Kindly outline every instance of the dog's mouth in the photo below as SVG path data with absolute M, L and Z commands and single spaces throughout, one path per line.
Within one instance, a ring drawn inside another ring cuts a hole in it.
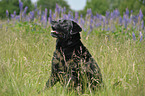
M 58 32 L 54 30 L 51 30 L 51 35 L 56 38 L 62 38 L 63 37 L 63 33 Z

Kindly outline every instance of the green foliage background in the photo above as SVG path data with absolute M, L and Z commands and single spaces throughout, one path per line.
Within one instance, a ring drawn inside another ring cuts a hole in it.
M 1 19 L 6 18 L 6 10 L 10 11 L 9 12 L 9 15 L 14 13 L 15 10 L 17 14 L 18 15 L 20 11 L 19 6 L 19 0 L 1 0 L 0 3 L 0 18 L 3 18 Z M 27 5 L 28 7 L 27 13 L 28 12 L 34 8 L 34 6 L 31 1 L 32 0 L 21 0 L 23 3 L 23 7 L 24 9 Z
M 127 9 L 128 7 L 129 11 L 133 10 L 133 14 L 136 14 L 137 15 L 139 9 L 140 11 L 140 8 L 145 16 L 144 12 L 145 14 L 145 3 L 144 5 L 142 0 L 87 0 L 86 6 L 85 7 L 83 11 L 80 11 L 84 14 L 86 14 L 87 9 L 90 8 L 92 9 L 92 12 L 95 16 L 96 12 L 97 12 L 97 13 L 105 15 L 106 11 L 112 11 L 117 8 L 120 12 L 122 16 L 124 14 L 122 13 L 126 11 L 126 7 Z
M 117 8 L 120 12 L 122 16 L 124 11 L 125 12 L 126 8 L 130 9 L 129 10 L 129 11 L 133 10 L 133 14 L 136 14 L 137 15 L 139 9 L 140 11 L 140 8 L 145 16 L 145 3 L 144 5 L 143 0 L 87 0 L 86 5 L 84 9 L 79 11 L 81 15 L 82 13 L 84 16 L 87 12 L 87 9 L 90 8 L 92 9 L 92 12 L 95 16 L 96 12 L 100 14 L 105 15 L 106 11 L 112 11 Z M 16 11 L 18 15 L 19 13 L 19 4 L 18 0 L 1 0 L 0 3 L 0 18 L 5 18 L 6 16 L 6 10 L 10 10 L 9 11 L 11 15 L 14 11 Z M 69 4 L 68 6 L 67 0 L 38 0 L 37 4 L 39 8 L 41 8 L 43 11 L 46 7 L 47 8 L 49 12 L 49 9 L 55 10 L 56 3 L 62 7 L 66 6 L 67 11 L 71 10 Z M 31 0 L 21 0 L 24 4 L 24 6 L 22 7 L 28 6 L 28 9 L 27 13 L 28 12 L 33 9 L 34 9 L 34 4 L 32 4 Z
M 55 11 L 56 5 L 57 4 L 63 8 L 64 7 L 66 7 L 67 12 L 69 9 L 70 11 L 70 6 L 68 5 L 66 1 L 62 0 L 38 0 L 37 4 L 39 8 L 40 6 L 42 10 L 45 10 L 45 8 L 50 9 L 53 11 Z

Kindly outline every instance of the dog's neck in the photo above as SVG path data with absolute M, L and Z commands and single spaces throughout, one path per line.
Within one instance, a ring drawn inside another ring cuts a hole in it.
M 60 46 L 63 50 L 64 49 L 71 47 L 75 47 L 74 46 L 79 44 L 80 42 L 81 44 L 80 38 L 80 34 L 79 33 L 77 34 L 71 35 L 71 37 L 67 39 L 57 39 L 56 44 L 56 49 L 60 49 Z
M 71 36 L 73 37 L 66 39 L 68 40 L 63 40 L 57 39 L 56 46 L 56 50 L 63 54 L 65 54 L 65 59 L 67 60 L 71 59 L 72 56 L 74 51 L 78 49 L 79 48 L 81 47 L 79 46 L 83 46 L 81 41 L 80 40 L 80 34 L 79 33 L 77 34 Z

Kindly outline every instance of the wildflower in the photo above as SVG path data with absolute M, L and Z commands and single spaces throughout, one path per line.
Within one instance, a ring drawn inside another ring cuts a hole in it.
M 125 14 L 124 14 L 123 18 L 124 22 L 124 28 L 127 29 L 128 20 Z
M 63 8 L 64 12 L 66 12 L 66 7 Z
M 111 18 L 114 19 L 114 15 L 112 11 L 111 13 L 111 15 L 110 20 Z
M 120 16 L 120 13 L 118 9 L 115 10 L 115 15 L 116 17 Z
M 99 18 L 101 16 L 97 13 L 96 12 L 96 17 Z
M 87 15 L 91 15 L 92 14 L 92 10 L 91 9 L 87 9 Z
M 78 12 L 75 12 L 75 20 L 78 24 L 78 19 L 79 15 Z
M 133 10 L 131 10 L 131 15 L 133 12 Z
M 49 10 L 49 22 L 53 21 L 52 20 L 52 12 L 50 8 Z
M 132 34 L 134 42 L 136 39 L 134 32 Z
M 16 16 L 16 11 L 14 11 L 14 16 Z
M 37 4 L 35 4 L 35 11 L 37 11 Z
M 106 18 L 109 19 L 110 12 L 106 11 Z
M 59 14 L 60 13 L 60 9 L 61 9 L 57 3 L 56 6 L 55 12 Z
M 105 28 L 105 24 L 106 18 L 103 18 L 103 31 Z
M 6 12 L 6 17 L 9 17 L 9 13 L 7 9 Z
M 143 37 L 142 32 L 140 32 L 140 43 L 142 41 Z
M 22 17 L 25 17 L 28 7 L 26 6 L 23 13 L 22 12 Z
M 129 16 L 129 11 L 127 7 L 126 10 L 126 15 Z
M 30 14 L 30 20 L 34 20 L 34 11 L 31 11 Z
M 143 14 L 141 10 L 141 8 L 139 12 L 139 16 L 140 22 L 143 18 Z
M 13 19 L 14 18 L 14 14 L 11 14 L 11 18 Z
M 71 19 L 72 15 L 71 17 L 71 11 L 69 11 L 68 14 L 68 19 Z
M 23 2 L 22 4 L 21 0 L 19 0 L 19 4 L 20 12 L 22 12 L 23 8 Z
M 47 8 L 45 8 L 45 22 L 47 22 Z
M 20 16 L 19 15 L 14 18 L 19 21 L 20 21 Z

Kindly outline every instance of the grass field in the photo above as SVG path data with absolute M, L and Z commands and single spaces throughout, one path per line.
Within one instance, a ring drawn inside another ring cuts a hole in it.
M 55 50 L 55 39 L 50 36 L 50 28 L 44 28 L 38 25 L 35 25 L 35 29 L 30 23 L 24 24 L 26 23 L 20 23 L 13 27 L 13 25 L 3 25 L 0 29 L 0 96 L 75 96 L 78 94 L 73 91 L 68 92 L 58 83 L 52 88 L 44 92 L 38 93 L 40 91 L 44 88 L 45 84 L 49 77 L 51 72 L 51 59 L 53 55 L 53 51 Z M 93 30 L 86 40 L 86 32 L 82 31 L 81 36 L 82 41 L 89 50 L 92 55 L 95 59 L 100 67 L 103 76 L 103 80 L 105 84 L 105 88 L 95 92 L 91 92 L 89 89 L 81 96 L 145 96 L 145 41 L 140 42 L 136 40 L 135 42 L 130 38 L 125 38 L 125 36 L 120 34 L 116 37 L 115 35 L 109 35 L 102 34 L 96 30 Z

